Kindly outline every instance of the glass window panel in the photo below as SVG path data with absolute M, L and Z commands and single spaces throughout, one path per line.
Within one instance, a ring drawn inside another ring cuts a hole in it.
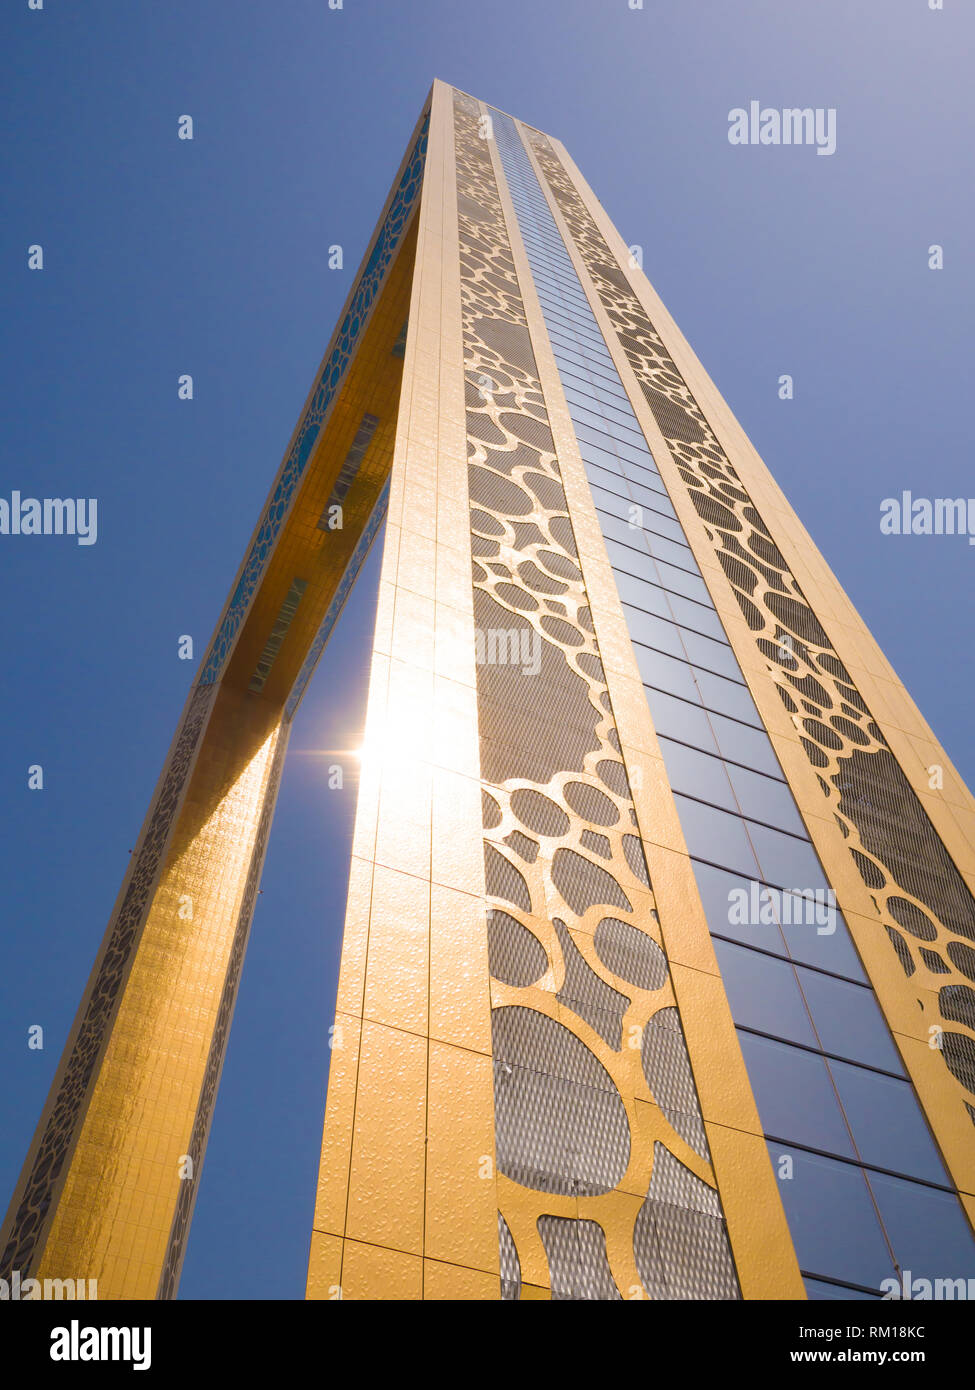
M 686 659 L 684 644 L 682 636 L 684 630 L 667 618 L 641 613 L 639 617 L 639 633 L 630 630 L 631 638 L 662 651 L 682 660 Z
M 588 354 L 582 362 L 567 362 L 569 369 L 584 374 L 596 385 L 611 390 L 613 390 L 618 379 L 611 371 L 607 372 L 605 364 Z M 557 363 L 562 371 L 561 363 Z
M 798 1144 L 848 1158 L 856 1158 L 824 1057 L 818 1052 L 807 1052 L 786 1042 L 778 1042 L 739 1030 L 739 1042 L 765 1132 L 787 1144 Z M 817 1269 L 815 1273 L 835 1273 L 835 1269 Z
M 715 937 L 713 944 L 734 1021 L 738 1025 L 769 1033 L 781 1038 L 815 1047 L 816 1040 L 797 981 L 795 969 L 790 962 Z
M 591 316 L 583 316 L 572 310 L 560 308 L 554 311 L 558 319 L 556 330 L 568 331 L 578 345 L 592 345 L 594 355 L 599 355 L 600 345 L 605 351 L 603 338 Z
M 740 817 L 714 808 L 676 793 L 675 800 L 683 833 L 691 854 L 743 874 L 747 877 L 758 877 L 758 871 L 753 852 Z
M 631 458 L 637 462 L 641 462 L 648 452 L 648 447 L 642 433 L 636 425 L 635 420 L 629 425 L 607 420 L 603 427 L 619 446 L 619 450 L 624 458 Z
M 550 284 L 550 288 L 546 288 L 544 296 L 548 303 L 550 312 L 546 313 L 546 321 L 549 326 L 567 324 L 571 326 L 580 317 L 573 307 L 565 302 L 560 288 L 555 284 Z M 546 286 L 546 280 L 536 280 L 536 285 Z
M 612 392 L 614 388 L 614 379 L 608 376 L 600 363 L 595 361 L 590 358 L 583 367 L 575 364 L 569 364 L 571 370 L 576 370 L 580 372 L 585 372 L 594 387 Z
M 624 505 L 624 515 L 620 518 L 601 513 L 599 519 L 604 538 L 637 551 L 642 556 L 648 554 L 648 548 L 645 542 L 642 529 L 638 524 L 630 524 L 626 514 L 626 509 Z M 623 556 L 619 562 L 625 566 L 626 560 L 633 557 Z M 637 505 L 630 502 L 630 506 Z
M 617 588 L 621 601 L 649 611 L 663 617 L 668 618 L 672 616 L 668 597 L 663 589 L 636 577 L 624 571 L 616 571 L 615 576 Z M 632 625 L 629 631 L 634 632 Z
M 666 692 L 700 704 L 700 696 L 690 667 L 687 662 L 663 654 L 634 641 L 633 648 L 642 681 Z
M 612 446 L 613 441 L 583 426 L 577 426 L 575 431 L 583 459 L 608 468 L 617 473 L 622 473 L 622 461 Z
M 589 345 L 595 347 L 596 341 L 591 332 L 585 328 L 578 328 L 564 324 L 551 323 L 549 327 L 549 336 L 552 341 L 560 344 L 567 345 L 582 351 Z
M 644 486 L 631 478 L 627 478 L 628 487 L 632 496 L 638 503 L 654 513 L 655 517 L 660 515 L 672 520 L 676 530 L 675 535 L 679 539 L 684 537 L 684 532 L 676 518 L 676 514 L 667 495 L 661 492 Z
M 759 896 L 760 884 L 753 890 L 753 881 L 695 860 L 692 865 L 710 931 L 726 937 L 731 937 L 747 945 L 774 952 L 783 957 L 788 956 L 785 943 L 773 913 L 763 910 L 763 899 Z
M 761 725 L 761 720 L 747 687 L 699 669 L 695 668 L 695 674 L 702 697 L 702 701 L 706 706 L 726 715 L 757 726 Z
M 715 867 L 695 862 L 693 866 L 711 931 L 763 949 L 790 956 L 798 963 L 805 962 L 866 983 L 866 978 L 841 914 L 825 907 L 825 898 L 810 908 L 773 888 L 770 895 L 766 885 L 738 877 Z M 747 898 L 735 897 L 733 914 L 729 894 L 746 892 Z M 833 928 L 832 933 L 819 934 L 822 925 Z M 788 926 L 782 919 L 788 916 Z
M 716 612 L 711 605 L 704 605 L 671 592 L 669 596 L 672 616 L 682 625 L 718 640 L 724 639 L 724 631 Z
M 616 575 L 624 574 L 634 578 L 642 579 L 654 584 L 664 592 L 663 586 L 659 584 L 659 577 L 656 563 L 645 547 L 638 548 L 632 544 L 625 545 L 605 535 L 604 538 L 608 557 Z
M 857 980 L 867 980 L 842 915 L 835 906 L 828 906 L 830 900 L 825 896 L 828 886 L 824 879 L 819 886 L 821 897 L 812 914 L 814 920 L 810 923 L 808 910 L 804 904 L 790 911 L 790 923 L 782 922 L 782 932 L 791 955 L 796 961 L 820 967 Z M 817 914 L 826 921 L 815 921 Z M 783 898 L 784 907 L 790 907 Z
M 585 342 L 582 334 L 573 329 L 562 326 L 553 330 L 550 326 L 549 336 L 557 361 L 557 366 L 561 362 L 577 372 L 587 374 L 594 373 L 596 365 L 593 361 L 593 355 L 589 349 L 590 345 Z
M 643 607 L 634 607 L 633 603 L 627 602 L 620 580 L 629 580 L 629 575 L 615 574 L 616 583 L 620 589 L 620 599 L 630 636 L 638 641 L 643 640 L 644 630 L 643 623 L 644 617 L 651 616 L 671 624 L 673 620 L 668 599 L 663 589 L 651 584 L 643 585 L 649 591 L 642 595 L 634 590 L 634 595 Z M 652 613 L 647 613 L 651 603 L 656 603 Z
M 560 378 L 565 389 L 576 387 L 586 390 L 592 389 L 598 380 L 593 372 L 591 363 L 584 366 L 569 362 L 560 372 Z
M 546 315 L 546 321 L 561 324 L 566 324 L 571 328 L 578 326 L 580 330 L 585 329 L 588 335 L 592 337 L 597 330 L 590 314 L 580 311 L 581 307 L 570 302 L 561 292 L 561 286 L 557 292 L 552 287 L 554 292 L 548 295 L 550 302 L 553 306 L 551 316 Z
M 848 1131 L 839 1108 L 824 1058 L 819 1054 L 739 1030 L 738 1037 L 765 1133 L 788 1144 L 797 1144 L 850 1158 L 855 1157 Z M 811 1272 L 839 1274 L 836 1270 L 813 1268 Z
M 596 369 L 589 354 L 577 350 L 571 342 L 557 341 L 550 333 L 550 339 L 559 367 L 565 366 L 586 375 Z
M 710 637 L 675 623 L 680 634 L 684 649 L 692 663 L 700 665 L 706 669 L 713 669 L 716 661 L 723 660 L 731 653 L 727 643 Z M 701 659 L 692 661 L 691 652 L 699 654 Z M 708 661 L 703 660 L 703 655 L 707 655 Z
M 577 278 L 569 266 L 562 261 L 557 251 L 553 259 L 546 247 L 545 258 L 539 269 L 539 273 L 551 287 L 551 291 L 572 315 L 583 319 L 596 330 L 596 323 L 587 301 L 580 295 Z
M 669 781 L 673 790 L 695 796 L 733 812 L 737 810 L 733 792 L 723 762 L 718 758 L 660 736 L 659 740 Z
M 670 502 L 670 497 L 659 475 L 648 467 L 639 467 L 628 461 L 619 459 L 620 471 L 624 473 L 628 481 L 635 487 L 642 488 L 644 492 L 661 499 L 665 512 Z
M 635 430 L 639 428 L 628 401 L 625 396 L 616 393 L 601 385 L 595 392 L 599 403 L 599 408 L 605 414 L 607 418 L 623 425 L 629 424 L 630 428 Z
M 703 604 L 711 604 L 709 592 L 702 579 L 663 561 L 659 561 L 658 566 L 661 582 L 668 590 Z
M 570 371 L 579 371 L 594 380 L 611 388 L 620 382 L 612 363 L 606 363 L 606 359 L 597 353 L 577 353 L 572 350 L 559 349 Z
M 617 415 L 624 414 L 633 419 L 633 412 L 630 408 L 630 403 L 620 388 L 604 377 L 593 377 L 590 384 L 585 388 L 591 399 L 598 400 L 600 410 L 614 410 Z
M 708 716 L 702 707 L 673 697 L 645 686 L 644 689 L 654 725 L 658 734 L 664 734 L 702 749 L 716 751 L 716 745 Z
M 713 713 L 711 719 L 720 751 L 727 759 L 773 775 L 781 775 L 781 770 L 766 732 Z
M 807 1278 L 803 1281 L 807 1294 L 807 1298 L 811 1301 L 825 1301 L 829 1300 L 850 1301 L 862 1300 L 871 1301 L 878 1300 L 881 1296 L 879 1292 L 870 1293 L 843 1285 L 836 1285 L 813 1279 Z
M 628 407 L 629 403 L 626 398 L 618 394 L 618 384 L 617 379 L 608 377 L 599 364 L 590 360 L 586 370 L 591 384 L 590 388 L 592 393 L 600 402 L 617 410 Z
M 621 458 L 624 441 L 617 439 L 615 434 L 607 424 L 601 420 L 597 422 L 578 421 L 575 425 L 577 436 L 583 436 L 593 444 Z
M 563 293 L 561 287 L 557 290 L 545 290 L 545 296 L 551 306 L 551 316 L 547 311 L 545 316 L 547 324 L 554 320 L 561 324 L 566 322 L 571 327 L 579 326 L 590 332 L 592 325 L 592 320 L 587 307 L 572 297 Z
M 583 457 L 584 466 L 594 503 L 597 509 L 612 510 L 623 504 L 629 506 L 632 502 L 627 481 L 622 474 L 589 462 Z M 609 497 L 614 499 L 612 506 L 603 506 L 602 500 Z
M 553 332 L 563 339 L 567 335 L 579 349 L 592 347 L 593 343 L 587 326 L 574 315 L 565 313 L 561 309 L 548 307 L 544 311 L 547 326 L 551 337 Z M 588 369 L 573 363 L 570 368 L 578 373 Z M 571 384 L 568 372 L 563 378 L 563 384 Z M 590 355 L 587 351 L 586 356 Z
M 682 659 L 688 660 L 694 669 L 710 670 L 716 672 L 723 670 L 728 672 L 726 679 L 733 679 L 732 668 L 738 669 L 728 646 L 706 637 L 676 623 L 675 628 L 679 635 L 682 645 Z
M 595 360 L 591 354 L 584 353 L 575 351 L 573 347 L 552 343 L 558 367 L 560 371 L 567 369 L 596 380 L 604 380 L 609 379 L 601 362 Z
M 553 300 L 557 299 L 560 304 L 565 304 L 566 310 L 573 318 L 577 317 L 577 302 L 566 300 L 563 294 L 563 287 L 556 279 L 542 286 L 546 292 Z M 570 339 L 569 346 L 570 350 L 577 351 L 582 355 L 582 349 L 577 347 L 575 342 Z M 595 351 L 592 355 L 604 360 L 605 345 L 601 353 Z M 592 322 L 591 316 L 589 320 L 590 326 Z M 548 270 L 542 273 L 548 275 Z
M 854 1166 L 770 1143 L 769 1151 L 798 1259 L 804 1273 L 823 1275 L 878 1289 L 882 1280 L 892 1275 L 891 1260 L 862 1171 Z M 791 1177 L 778 1176 L 790 1169 L 781 1159 L 791 1158 Z
M 824 882 L 824 874 L 810 842 L 749 821 L 748 829 L 763 871 L 762 875 L 768 882 L 787 889 L 799 891 L 813 890 Z
M 904 1069 L 872 990 L 800 967 L 799 977 L 818 1033 L 825 1051 L 901 1074 Z
M 635 451 L 629 450 L 624 451 L 624 445 L 619 445 L 617 451 L 625 472 L 631 480 L 669 497 L 667 490 L 652 458 L 648 455 L 633 457 Z
M 606 514 L 626 521 L 630 514 L 630 509 L 634 504 L 632 499 L 626 491 L 613 492 L 597 485 L 590 478 L 590 491 L 594 504 L 601 515 Z M 626 483 L 620 478 L 620 485 L 625 489 Z
M 902 1270 L 910 1270 L 913 1278 L 942 1279 L 975 1278 L 975 1240 L 956 1196 L 899 1179 L 871 1173 L 870 1180 L 889 1237 Z
M 653 528 L 654 514 L 641 506 L 635 518 L 643 530 L 647 547 L 657 560 L 687 570 L 690 574 L 701 575 L 689 547 L 684 541 L 674 541 L 656 534 Z
M 804 836 L 807 832 L 795 805 L 791 791 L 784 782 L 740 767 L 729 767 L 729 775 L 744 814 Z
M 550 324 L 550 341 L 553 347 L 563 386 L 571 387 L 574 383 L 570 378 L 574 375 L 577 381 L 580 378 L 594 382 L 605 380 L 604 376 L 599 372 L 599 365 L 594 359 L 590 344 L 582 331 L 574 327 L 564 326 L 558 327 L 553 335 Z
M 664 510 L 647 505 L 646 500 L 635 502 L 642 510 L 642 529 L 655 537 L 662 537 L 683 548 L 690 562 L 690 566 L 694 565 L 693 557 L 687 545 L 678 522 L 670 518 Z M 639 493 L 644 499 L 648 496 L 656 496 L 630 482 L 628 486 L 633 494 Z M 666 505 L 663 498 L 658 498 L 662 508 Z M 631 495 L 627 500 L 632 504 L 636 499 Z
M 574 426 L 586 425 L 596 429 L 604 429 L 608 430 L 614 426 L 614 422 L 607 416 L 594 407 L 596 403 L 592 402 L 582 403 L 574 392 L 569 398 L 570 402 L 570 409 Z
M 726 678 L 742 682 L 740 670 L 728 645 L 680 628 L 684 649 L 688 658 L 695 666 L 724 674 Z
M 950 1183 L 920 1110 L 910 1083 L 848 1064 L 831 1060 L 829 1064 L 860 1155 L 865 1164 L 872 1164 L 932 1182 L 946 1184 Z
M 583 384 L 563 378 L 563 389 L 575 420 L 575 406 L 579 407 L 581 411 L 592 410 L 598 410 L 599 405 L 597 388 L 591 383 Z
M 588 414 L 594 416 L 591 422 L 599 429 L 601 421 L 619 424 L 625 423 L 624 416 L 632 421 L 632 412 L 621 410 L 619 401 L 603 388 L 594 384 L 587 387 L 563 383 L 566 397 L 575 425 L 577 409 L 581 420 L 585 420 Z
M 561 373 L 560 378 L 566 398 L 570 403 L 577 402 L 585 408 L 592 408 L 592 403 L 600 400 L 606 388 L 602 382 L 594 376 L 589 368 L 583 368 L 572 364 L 570 368 Z
M 659 477 L 654 460 L 644 436 L 638 431 L 614 427 L 613 434 L 617 451 L 624 461 L 640 467 L 652 477 Z
M 628 525 L 634 513 L 632 509 L 639 507 L 639 525 L 644 533 L 650 535 L 651 539 L 647 546 L 648 550 L 660 545 L 659 537 L 673 544 L 672 560 L 675 556 L 685 557 L 689 569 L 695 564 L 690 550 L 681 538 L 683 534 L 677 522 L 635 500 L 625 489 L 636 485 L 626 483 L 622 476 L 617 479 L 615 492 L 605 486 L 599 485 L 590 477 L 590 489 L 594 503 L 602 518 L 606 514 L 619 519 Z M 635 489 L 645 494 L 646 489 Z
M 587 460 L 585 450 L 582 454 L 585 469 L 589 482 L 611 491 L 620 496 L 627 496 L 627 483 L 621 472 L 613 470 Z
M 612 479 L 592 476 L 589 469 L 594 465 L 587 465 L 590 485 L 600 487 L 613 494 L 618 500 L 613 507 L 602 507 L 594 492 L 594 500 L 597 506 L 629 521 L 632 515 L 633 524 L 640 528 L 646 524 L 662 526 L 661 534 L 677 537 L 677 544 L 687 545 L 678 523 L 671 519 L 668 513 L 668 503 L 662 496 L 632 483 L 621 472 Z M 625 507 L 619 508 L 619 499 L 625 501 Z

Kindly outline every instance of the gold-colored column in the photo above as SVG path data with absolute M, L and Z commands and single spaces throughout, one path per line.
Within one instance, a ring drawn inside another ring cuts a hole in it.
M 156 1292 L 180 1183 L 194 1178 L 185 1161 L 225 973 L 255 845 L 258 818 L 281 728 L 230 691 L 221 691 L 190 789 L 152 905 L 37 1275 L 61 1278 L 69 1270 L 97 1271 L 99 1297 L 153 1298 Z M 247 745 L 219 736 L 231 718 L 238 730 L 247 723 Z
M 307 1297 L 318 1299 L 495 1299 L 499 1291 L 493 1104 L 467 488 L 456 200 L 449 88 L 438 82 L 434 90 L 384 553 L 316 1206 L 310 1250 Z

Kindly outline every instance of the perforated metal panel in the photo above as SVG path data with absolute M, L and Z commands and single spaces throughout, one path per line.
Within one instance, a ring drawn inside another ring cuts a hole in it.
M 597 1223 L 589 1220 L 542 1216 L 537 1224 L 544 1245 L 549 1267 L 552 1301 L 620 1300 L 621 1296 L 614 1282 L 607 1257 L 605 1233 Z

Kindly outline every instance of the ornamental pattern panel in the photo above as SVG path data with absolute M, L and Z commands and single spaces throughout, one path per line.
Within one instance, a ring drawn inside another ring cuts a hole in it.
M 657 424 L 666 441 L 787 711 L 792 715 L 809 761 L 904 971 L 937 993 L 942 1019 L 962 1025 L 965 1031 L 944 1028 L 941 1037 L 943 1059 L 969 1098 L 964 1101 L 974 1122 L 975 1110 L 969 1102 L 975 1091 L 975 988 L 975 951 L 964 941 L 975 941 L 975 902 L 845 666 L 841 662 L 712 429 L 546 136 L 527 128 L 526 136 Z
M 500 1248 L 506 1298 L 519 1298 L 522 1280 L 538 1282 L 546 1268 L 553 1298 L 616 1299 L 639 1284 L 638 1262 L 669 1261 L 669 1281 L 653 1267 L 655 1297 L 740 1296 L 613 715 L 487 141 L 479 103 L 457 92 L 454 101 L 479 712 L 492 1003 Z M 661 1237 L 654 1209 L 662 1183 L 694 1237 L 692 1241 L 674 1219 Z M 701 1222 L 699 1188 L 710 1194 L 709 1222 Z
M 15 1268 L 24 1278 L 31 1272 L 45 1224 L 66 1171 L 75 1139 L 82 1122 L 93 1083 L 145 922 L 151 899 L 180 803 L 216 694 L 216 685 L 198 685 L 193 691 L 123 897 L 107 936 L 107 944 L 38 1148 L 0 1260 L 0 1277 L 9 1280 Z

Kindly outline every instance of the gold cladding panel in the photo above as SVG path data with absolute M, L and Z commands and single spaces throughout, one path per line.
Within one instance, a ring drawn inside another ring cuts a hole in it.
M 221 689 L 152 904 L 44 1250 L 37 1277 L 64 1277 L 67 1270 L 98 1280 L 100 1298 L 155 1297 L 180 1183 L 182 1159 L 186 1155 L 264 796 L 279 733 L 261 704 Z
M 338 1006 L 362 1017 L 358 1059 L 345 1059 L 329 1085 L 307 1295 L 321 1297 L 320 1241 L 324 1235 L 344 1236 L 341 1279 L 343 1298 L 498 1298 L 497 1235 L 482 861 L 469 850 L 480 838 L 469 532 L 457 524 L 466 509 L 466 453 L 460 371 L 459 271 L 448 90 L 436 82 L 410 295 L 409 327 L 393 454 L 389 518 L 383 556 L 381 609 L 374 650 L 354 841 L 359 866 L 348 904 Z

